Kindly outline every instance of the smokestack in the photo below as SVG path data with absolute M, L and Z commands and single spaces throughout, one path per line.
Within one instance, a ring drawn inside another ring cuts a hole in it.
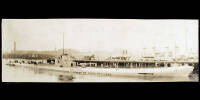
M 15 54 L 16 50 L 16 41 L 14 41 L 14 50 L 13 50 Z

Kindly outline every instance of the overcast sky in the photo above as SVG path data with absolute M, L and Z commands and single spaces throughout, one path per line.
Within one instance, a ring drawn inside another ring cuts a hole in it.
M 177 46 L 179 46 L 181 50 L 185 51 L 186 37 L 187 32 L 187 43 L 188 49 L 198 49 L 198 20 L 156 20 L 122 19 L 3 19 L 2 22 L 2 47 L 3 51 L 9 51 L 13 49 L 13 42 L 16 41 L 17 45 L 17 50 L 55 50 L 55 46 L 58 49 L 62 48 L 62 35 L 64 32 L 65 44 L 65 48 L 69 48 L 76 49 L 84 51 L 88 51 L 103 50 L 111 51 L 115 49 L 126 49 L 131 52 L 136 52 L 140 51 L 144 48 L 151 49 L 153 45 L 157 47 L 156 48 L 161 50 L 167 46 L 169 46 L 169 49 L 173 49 L 176 41 Z

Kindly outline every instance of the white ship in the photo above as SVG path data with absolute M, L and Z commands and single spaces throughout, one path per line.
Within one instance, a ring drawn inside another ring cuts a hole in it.
M 87 74 L 97 74 L 101 75 L 118 76 L 153 76 L 157 77 L 161 76 L 166 77 L 185 77 L 189 76 L 189 74 L 193 71 L 194 67 L 193 66 L 189 66 L 185 65 L 186 66 L 181 66 L 163 67 L 145 68 L 107 68 L 89 67 L 78 67 L 80 66 L 72 67 L 61 67 L 57 65 L 52 66 L 46 65 L 42 66 L 40 65 L 28 64 L 12 63 L 11 65 L 17 66 L 32 67 L 37 67 L 39 69 L 53 70 L 58 71 L 66 72 L 70 73 Z
M 109 75 L 112 76 L 154 76 L 175 77 L 173 76 L 185 77 L 189 76 L 189 74 L 193 72 L 194 67 L 186 64 L 182 65 L 176 65 L 176 63 L 172 62 L 165 62 L 165 65 L 163 66 L 159 66 L 149 65 L 152 64 L 156 64 L 156 62 L 150 62 L 130 61 L 125 60 L 121 61 L 112 61 L 104 60 L 106 61 L 90 60 L 83 60 L 82 63 L 79 61 L 73 60 L 73 58 L 69 55 L 65 54 L 63 55 L 62 55 L 55 60 L 55 64 L 29 64 L 18 62 L 19 63 L 12 62 L 14 63 L 10 63 L 7 65 L 16 66 L 35 67 L 37 66 L 38 69 L 43 69 L 50 70 L 61 71 L 70 73 L 89 74 Z M 120 67 L 120 63 L 123 63 L 123 66 Z M 135 64 L 138 63 L 139 65 L 134 66 L 133 64 Z M 145 67 L 144 65 L 143 67 L 142 63 L 146 63 Z M 101 63 L 100 65 L 97 63 Z M 88 63 L 89 65 L 89 66 L 87 65 Z M 170 66 L 167 65 L 170 64 Z

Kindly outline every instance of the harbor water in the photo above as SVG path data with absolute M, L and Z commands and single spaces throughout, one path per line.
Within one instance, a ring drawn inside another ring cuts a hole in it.
M 10 66 L 6 65 L 5 60 L 4 58 L 2 61 L 2 81 L 5 82 L 198 82 L 198 78 L 182 77 L 119 77 L 100 75 L 84 75 L 76 73 L 72 73 L 62 72 L 50 70 L 39 69 L 35 67 L 14 66 Z

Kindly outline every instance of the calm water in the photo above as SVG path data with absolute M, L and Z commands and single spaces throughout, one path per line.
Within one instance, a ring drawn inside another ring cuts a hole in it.
M 88 75 L 72 74 L 64 72 L 54 71 L 43 70 L 35 68 L 30 68 L 19 66 L 18 66 L 13 67 L 5 65 L 5 60 L 3 60 L 2 63 L 2 81 L 5 82 L 164 82 L 189 81 L 198 81 L 198 79 L 197 78 L 181 77 L 183 78 L 177 77 L 169 77 L 171 78 L 163 77 L 141 77 L 120 77 L 108 76 L 92 75 Z

